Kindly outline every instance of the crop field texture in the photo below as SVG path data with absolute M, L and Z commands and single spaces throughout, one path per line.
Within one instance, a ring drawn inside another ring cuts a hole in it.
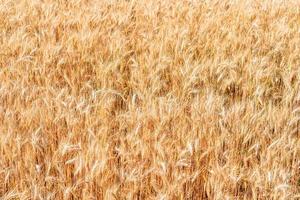
M 188 199 L 192 200 L 205 199 L 213 200 L 232 199 L 270 199 L 296 200 L 300 197 L 300 1 L 294 0 L 221 0 L 20 0 L 0 0 L 0 200 L 17 199 L 140 199 L 167 200 Z

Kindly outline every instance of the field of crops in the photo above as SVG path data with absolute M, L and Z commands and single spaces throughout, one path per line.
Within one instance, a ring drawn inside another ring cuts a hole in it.
M 258 199 L 269 200 L 273 199 L 294 200 L 300 198 L 300 0 L 113 0 L 0 0 L 0 199 L 49 199 L 118 199 L 189 200 Z

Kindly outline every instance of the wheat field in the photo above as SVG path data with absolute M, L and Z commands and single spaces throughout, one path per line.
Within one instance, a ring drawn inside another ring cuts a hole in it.
M 295 200 L 300 198 L 300 1 L 288 0 L 112 0 L 0 0 L 0 200 L 17 199 L 140 199 L 166 200 L 187 199 L 193 200 L 204 199 L 215 200 L 230 199 L 274 199 Z

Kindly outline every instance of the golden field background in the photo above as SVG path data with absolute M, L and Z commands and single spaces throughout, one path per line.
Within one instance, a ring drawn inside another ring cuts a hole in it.
M 192 0 L 93 0 L 0 0 L 0 11 L 0 199 L 167 199 L 300 199 L 300 194 L 300 26 L 300 1 Z

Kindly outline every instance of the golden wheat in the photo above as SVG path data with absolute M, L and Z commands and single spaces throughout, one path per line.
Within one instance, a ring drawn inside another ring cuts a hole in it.
M 0 0 L 0 199 L 207 199 L 300 199 L 300 193 L 300 24 L 300 0 L 264 1 L 245 0 L 89 0 Z

